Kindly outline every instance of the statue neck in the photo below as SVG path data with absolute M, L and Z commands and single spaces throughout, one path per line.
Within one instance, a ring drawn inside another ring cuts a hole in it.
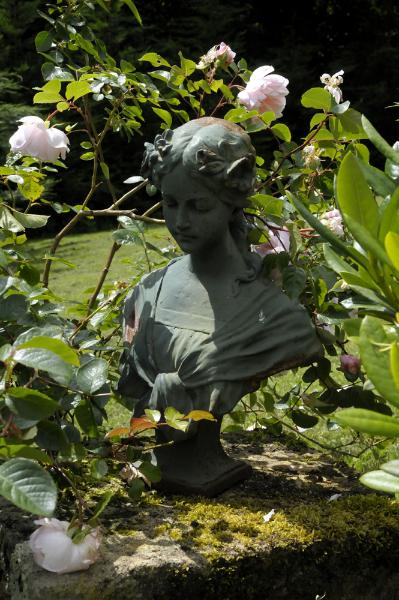
M 245 262 L 241 253 L 231 235 L 219 241 L 218 245 L 202 251 L 201 253 L 188 255 L 189 269 L 196 274 L 199 279 L 205 278 L 226 277 L 233 277 L 245 269 Z

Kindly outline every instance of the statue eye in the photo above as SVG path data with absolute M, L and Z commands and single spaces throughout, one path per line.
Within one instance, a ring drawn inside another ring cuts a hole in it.
M 173 207 L 177 206 L 177 203 L 173 197 L 167 196 L 163 196 L 163 204 L 168 207 Z
M 205 212 L 211 210 L 213 206 L 213 203 L 211 199 L 207 198 L 197 198 L 195 201 L 195 207 L 197 211 L 201 212 Z

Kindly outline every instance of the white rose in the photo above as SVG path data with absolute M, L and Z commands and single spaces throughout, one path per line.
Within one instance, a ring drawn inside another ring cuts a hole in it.
M 45 162 L 54 162 L 61 156 L 64 160 L 68 151 L 69 140 L 65 133 L 54 127 L 47 127 L 45 122 L 41 118 L 34 116 L 27 116 L 18 120 L 22 123 L 9 140 L 12 151 L 23 155 L 35 157 Z
M 36 563 L 43 568 L 49 571 L 61 574 L 73 572 L 86 569 L 98 559 L 98 551 L 101 541 L 98 527 L 90 533 L 79 543 L 75 543 L 67 533 L 69 523 L 65 521 L 60 521 L 55 518 L 44 518 L 35 521 L 40 527 L 30 536 L 29 543 Z

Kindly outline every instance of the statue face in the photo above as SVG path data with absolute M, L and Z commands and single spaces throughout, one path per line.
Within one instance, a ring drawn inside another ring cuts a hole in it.
M 172 171 L 164 176 L 162 180 L 163 212 L 167 227 L 183 251 L 190 254 L 199 254 L 217 250 L 219 246 L 225 243 L 230 235 L 229 224 L 233 211 L 233 207 L 219 200 L 218 195 L 202 184 L 201 180 L 192 177 L 183 166 L 177 165 Z

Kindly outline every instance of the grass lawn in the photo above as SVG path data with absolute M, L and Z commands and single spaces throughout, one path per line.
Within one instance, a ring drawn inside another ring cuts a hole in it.
M 69 302 L 80 301 L 94 288 L 106 263 L 107 258 L 113 243 L 112 231 L 100 231 L 92 233 L 67 235 L 61 242 L 51 268 L 49 286 L 52 291 Z M 117 280 L 128 281 L 136 275 L 138 271 L 146 272 L 148 268 L 143 247 L 140 243 L 122 245 L 115 256 L 105 282 L 110 283 Z M 146 233 L 146 239 L 159 249 L 171 244 L 170 235 L 164 226 L 152 225 Z M 43 256 L 48 255 L 53 239 L 46 238 L 29 242 L 30 247 L 34 250 L 37 261 L 35 266 L 42 271 L 44 264 Z M 150 251 L 149 258 L 154 263 L 161 258 L 156 252 Z

